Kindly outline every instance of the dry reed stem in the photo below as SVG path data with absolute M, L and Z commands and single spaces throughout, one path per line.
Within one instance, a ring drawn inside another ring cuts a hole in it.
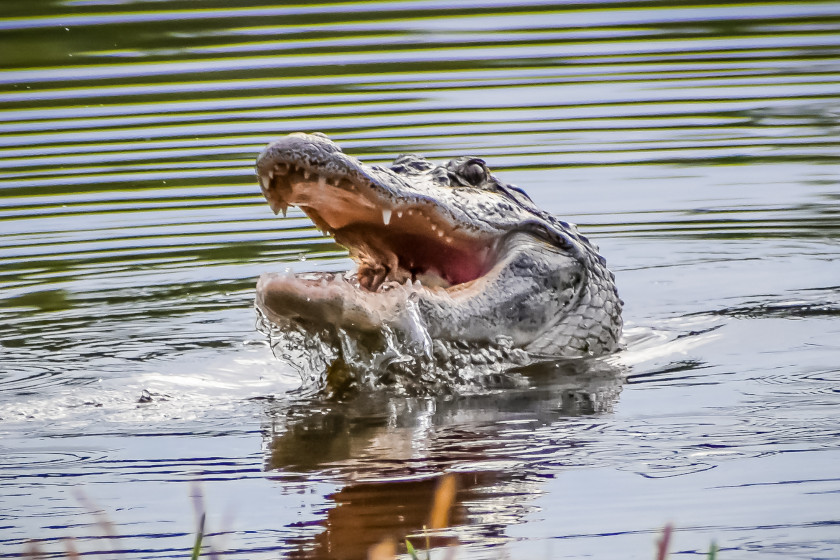
M 664 528 L 662 533 L 662 537 L 657 541 L 657 560 L 666 560 L 668 554 L 668 550 L 673 529 L 673 525 L 669 523 Z
M 436 489 L 430 515 L 429 526 L 431 530 L 446 528 L 449 524 L 449 514 L 451 510 L 457 490 L 455 476 L 450 473 L 442 476 Z
M 81 558 L 74 544 L 74 538 L 72 537 L 64 538 L 65 552 L 69 560 L 80 560 Z

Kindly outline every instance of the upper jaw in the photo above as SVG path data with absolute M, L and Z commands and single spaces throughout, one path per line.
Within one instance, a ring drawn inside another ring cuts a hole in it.
M 289 205 L 298 205 L 306 212 L 308 207 L 325 206 L 325 202 L 319 198 L 319 192 L 331 187 L 337 193 L 357 197 L 362 196 L 370 202 L 369 207 L 378 206 L 382 221 L 387 224 L 393 202 L 404 198 L 411 189 L 400 176 L 384 169 L 368 166 L 341 151 L 340 147 L 321 134 L 294 133 L 271 143 L 263 149 L 256 162 L 256 170 L 262 191 L 274 213 L 284 212 Z M 381 174 L 387 174 L 387 180 L 382 180 Z
M 317 193 L 315 187 L 338 186 L 344 191 L 358 190 L 379 209 L 378 219 L 386 225 L 396 212 L 412 209 L 435 219 L 441 229 L 462 230 L 477 236 L 500 236 L 514 229 L 522 222 L 534 218 L 533 214 L 503 198 L 490 193 L 478 193 L 476 189 L 454 188 L 447 182 L 445 169 L 431 164 L 429 172 L 405 177 L 391 169 L 367 165 L 355 158 L 344 154 L 338 146 L 323 135 L 294 133 L 271 143 L 264 148 L 257 160 L 256 170 L 263 193 L 275 213 L 285 212 L 289 205 L 296 204 L 308 214 L 305 200 L 298 201 L 293 198 L 304 191 L 292 193 L 289 178 L 295 183 L 313 183 L 309 193 Z M 476 196 L 492 202 L 488 204 L 476 204 Z M 443 180 L 436 174 L 431 171 L 443 171 Z

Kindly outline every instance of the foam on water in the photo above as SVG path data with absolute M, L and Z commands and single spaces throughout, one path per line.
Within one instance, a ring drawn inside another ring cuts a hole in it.
M 409 301 L 399 326 L 384 325 L 377 333 L 362 333 L 328 327 L 313 329 L 291 321 L 280 324 L 271 321 L 256 307 L 258 330 L 267 336 L 273 353 L 300 373 L 303 392 L 318 392 L 331 396 L 343 396 L 360 391 L 388 390 L 410 395 L 462 393 L 491 385 L 523 383 L 510 369 L 530 364 L 535 359 L 522 349 L 513 347 L 513 340 L 501 334 L 493 343 L 478 343 L 433 339 L 421 319 L 414 303 Z

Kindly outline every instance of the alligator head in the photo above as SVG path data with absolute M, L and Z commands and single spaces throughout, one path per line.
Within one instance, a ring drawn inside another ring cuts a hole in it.
M 348 155 L 324 135 L 295 133 L 269 144 L 259 156 L 255 167 L 265 197 L 273 211 L 285 213 L 289 204 L 299 207 L 316 225 L 348 250 L 358 269 L 344 274 L 263 274 L 257 285 L 256 305 L 271 321 L 332 328 L 361 333 L 376 331 L 386 327 L 406 334 L 405 338 L 427 344 L 436 340 L 489 343 L 501 336 L 530 354 L 568 357 L 602 355 L 616 348 L 621 329 L 621 303 L 614 285 L 614 279 L 594 247 L 576 228 L 539 209 L 523 191 L 494 177 L 481 159 L 463 156 L 440 166 L 414 155 L 399 156 L 390 168 L 369 166 Z

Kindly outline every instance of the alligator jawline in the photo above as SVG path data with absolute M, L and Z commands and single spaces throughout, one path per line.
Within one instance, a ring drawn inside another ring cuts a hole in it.
M 284 216 L 289 205 L 298 206 L 314 223 L 318 229 L 333 236 L 339 244 L 347 248 L 358 265 L 357 279 L 360 287 L 371 292 L 410 282 L 429 288 L 460 290 L 489 272 L 498 262 L 499 238 L 470 232 L 464 227 L 452 226 L 434 203 L 406 202 L 387 198 L 379 187 L 370 183 L 355 181 L 345 176 L 331 176 L 290 163 L 279 162 L 265 175 L 260 177 L 264 195 L 275 214 L 282 211 Z

